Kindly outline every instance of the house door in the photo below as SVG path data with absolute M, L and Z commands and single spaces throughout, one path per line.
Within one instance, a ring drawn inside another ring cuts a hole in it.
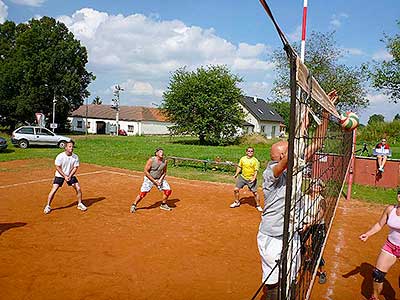
M 105 134 L 106 129 L 106 125 L 105 122 L 101 121 L 96 121 L 97 128 L 96 133 L 99 134 Z

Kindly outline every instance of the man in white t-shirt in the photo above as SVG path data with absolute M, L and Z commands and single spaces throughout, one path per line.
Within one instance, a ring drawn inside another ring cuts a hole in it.
M 82 194 L 80 186 L 78 181 L 75 175 L 79 166 L 79 159 L 77 155 L 73 153 L 74 146 L 74 142 L 72 141 L 66 143 L 65 151 L 57 155 L 55 160 L 55 164 L 56 168 L 55 177 L 53 181 L 53 186 L 48 196 L 48 200 L 44 210 L 45 215 L 51 213 L 51 203 L 58 189 L 63 185 L 64 181 L 66 181 L 68 185 L 73 187 L 76 191 L 78 204 L 77 208 L 82 211 L 86 211 L 87 207 L 82 203 Z

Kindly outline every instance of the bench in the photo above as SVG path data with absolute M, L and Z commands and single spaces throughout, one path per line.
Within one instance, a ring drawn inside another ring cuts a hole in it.
M 210 165 L 218 166 L 218 165 L 234 167 L 237 167 L 237 164 L 232 162 L 227 161 L 225 162 L 216 161 L 200 159 L 188 158 L 178 157 L 174 156 L 170 156 L 166 158 L 169 159 L 171 159 L 173 161 L 173 165 L 176 166 L 176 162 L 179 161 L 183 161 L 199 163 L 203 165 L 203 170 L 206 171 L 207 171 L 207 166 Z

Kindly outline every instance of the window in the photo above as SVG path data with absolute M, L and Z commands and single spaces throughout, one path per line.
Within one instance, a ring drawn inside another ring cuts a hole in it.
M 90 122 L 87 122 L 87 128 L 90 128 L 91 124 Z
M 26 128 L 21 128 L 20 131 L 19 129 L 17 133 L 24 134 L 32 134 L 32 135 L 34 134 L 34 130 L 33 127 L 28 127 Z
M 270 112 L 273 116 L 274 115 L 276 114 L 274 112 L 270 110 Z
M 77 128 L 83 128 L 83 121 L 79 120 L 77 122 Z
M 257 109 L 259 113 L 260 112 L 262 115 L 263 113 L 263 111 L 261 109 Z
M 276 135 L 276 126 L 272 126 L 272 137 L 275 137 Z
M 37 135 L 48 136 L 53 136 L 53 133 L 48 130 L 44 128 L 36 128 L 36 133 Z
M 134 132 L 134 125 L 128 125 L 128 132 Z
M 263 124 L 261 127 L 261 132 L 265 132 L 265 126 Z

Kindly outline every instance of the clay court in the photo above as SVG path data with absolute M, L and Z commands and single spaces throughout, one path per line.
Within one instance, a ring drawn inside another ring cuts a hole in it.
M 0 299 L 136 299 L 250 299 L 260 284 L 261 270 L 256 238 L 260 215 L 255 209 L 249 193 L 241 193 L 245 203 L 238 209 L 230 209 L 233 185 L 201 182 L 168 177 L 173 193 L 168 204 L 175 209 L 171 213 L 159 210 L 161 194 L 155 189 L 140 203 L 138 213 L 129 214 L 129 207 L 142 182 L 142 173 L 82 164 L 77 175 L 83 189 L 83 202 L 89 207 L 87 212 L 77 211 L 74 190 L 64 185 L 57 194 L 52 204 L 53 210 L 49 215 L 44 215 L 43 210 L 54 174 L 53 159 L 4 162 L 0 167 Z M 358 236 L 377 220 L 384 207 L 356 201 L 347 202 L 341 201 L 324 256 L 327 262 L 328 282 L 324 285 L 316 284 L 312 299 L 364 299 L 369 296 L 372 288 L 372 280 L 370 274 L 381 245 L 386 237 L 386 230 L 373 237 L 365 244 L 358 240 Z M 400 263 L 387 275 L 384 290 L 387 299 L 400 298 L 399 283 Z

